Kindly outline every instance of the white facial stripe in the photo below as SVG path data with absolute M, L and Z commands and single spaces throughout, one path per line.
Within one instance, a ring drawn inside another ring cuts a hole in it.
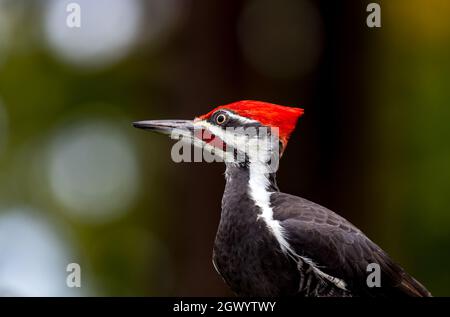
M 211 133 L 218 137 L 229 146 L 235 149 L 239 149 L 244 151 L 250 158 L 255 160 L 259 160 L 263 162 L 267 162 L 271 158 L 272 150 L 272 146 L 271 142 L 267 140 L 265 141 L 258 138 L 256 132 L 253 138 L 249 136 L 251 135 L 243 133 L 243 134 L 235 133 L 240 128 L 224 129 L 220 127 L 203 120 L 204 121 L 200 121 L 194 122 L 194 125 L 207 129 Z M 244 133 L 246 128 L 241 128 Z M 275 143 L 275 147 L 279 145 Z M 230 155 L 230 159 L 233 157 Z
M 222 160 L 227 160 L 229 154 L 219 148 L 213 146 L 213 145 L 209 144 L 202 140 L 194 136 L 192 132 L 188 132 L 184 130 L 180 130 L 176 129 L 170 133 L 172 139 L 181 140 L 187 143 L 192 144 L 197 147 L 205 150 L 209 152 L 210 153 L 212 153 Z
M 241 116 L 234 113 L 228 110 L 225 109 L 221 111 L 223 111 L 231 118 L 235 119 L 243 123 L 259 123 L 258 121 Z

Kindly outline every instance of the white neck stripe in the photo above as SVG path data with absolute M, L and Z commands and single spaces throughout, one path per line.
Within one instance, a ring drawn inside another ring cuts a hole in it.
M 270 204 L 270 197 L 273 192 L 268 191 L 267 189 L 269 185 L 268 175 L 269 175 L 267 166 L 261 162 L 250 162 L 249 171 L 250 175 L 249 180 L 249 194 L 257 206 L 261 208 L 261 212 L 257 217 L 257 219 L 262 218 L 271 232 L 275 237 L 284 253 L 292 257 L 296 262 L 300 259 L 312 267 L 317 274 L 323 278 L 327 279 L 341 289 L 346 290 L 346 283 L 342 280 L 327 274 L 319 269 L 317 265 L 310 259 L 306 257 L 298 255 L 292 248 L 289 243 L 285 238 L 285 232 L 279 221 L 273 218 L 273 210 Z

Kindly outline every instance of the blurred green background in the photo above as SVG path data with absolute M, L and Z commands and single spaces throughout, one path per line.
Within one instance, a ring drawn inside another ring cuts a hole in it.
M 380 1 L 382 28 L 371 29 L 366 26 L 368 1 L 256 0 L 243 1 L 149 0 L 0 0 L 0 294 L 25 296 L 156 295 L 231 295 L 211 264 L 212 245 L 219 218 L 224 168 L 221 164 L 175 163 L 170 160 L 170 139 L 133 129 L 130 122 L 145 119 L 192 118 L 215 106 L 242 99 L 254 99 L 302 107 L 306 109 L 281 164 L 278 183 L 283 191 L 299 195 L 331 208 L 353 222 L 435 295 L 450 296 L 450 2 L 437 0 L 406 0 Z M 82 288 L 66 288 L 67 263 L 79 263 L 82 270 Z M 81 28 L 66 27 L 66 5 L 72 1 L 81 5 Z

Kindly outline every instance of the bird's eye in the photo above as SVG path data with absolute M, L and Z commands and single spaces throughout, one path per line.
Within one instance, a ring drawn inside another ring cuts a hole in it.
M 220 125 L 226 122 L 227 118 L 228 117 L 224 114 L 222 113 L 218 115 L 217 115 L 215 120 L 218 125 Z

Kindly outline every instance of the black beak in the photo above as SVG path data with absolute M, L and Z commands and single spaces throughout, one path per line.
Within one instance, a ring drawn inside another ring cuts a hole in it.
M 148 121 L 142 121 L 134 122 L 133 125 L 134 127 L 138 128 L 152 131 L 165 134 L 170 134 L 174 132 L 183 134 L 192 133 L 194 130 L 193 120 L 150 120 Z

